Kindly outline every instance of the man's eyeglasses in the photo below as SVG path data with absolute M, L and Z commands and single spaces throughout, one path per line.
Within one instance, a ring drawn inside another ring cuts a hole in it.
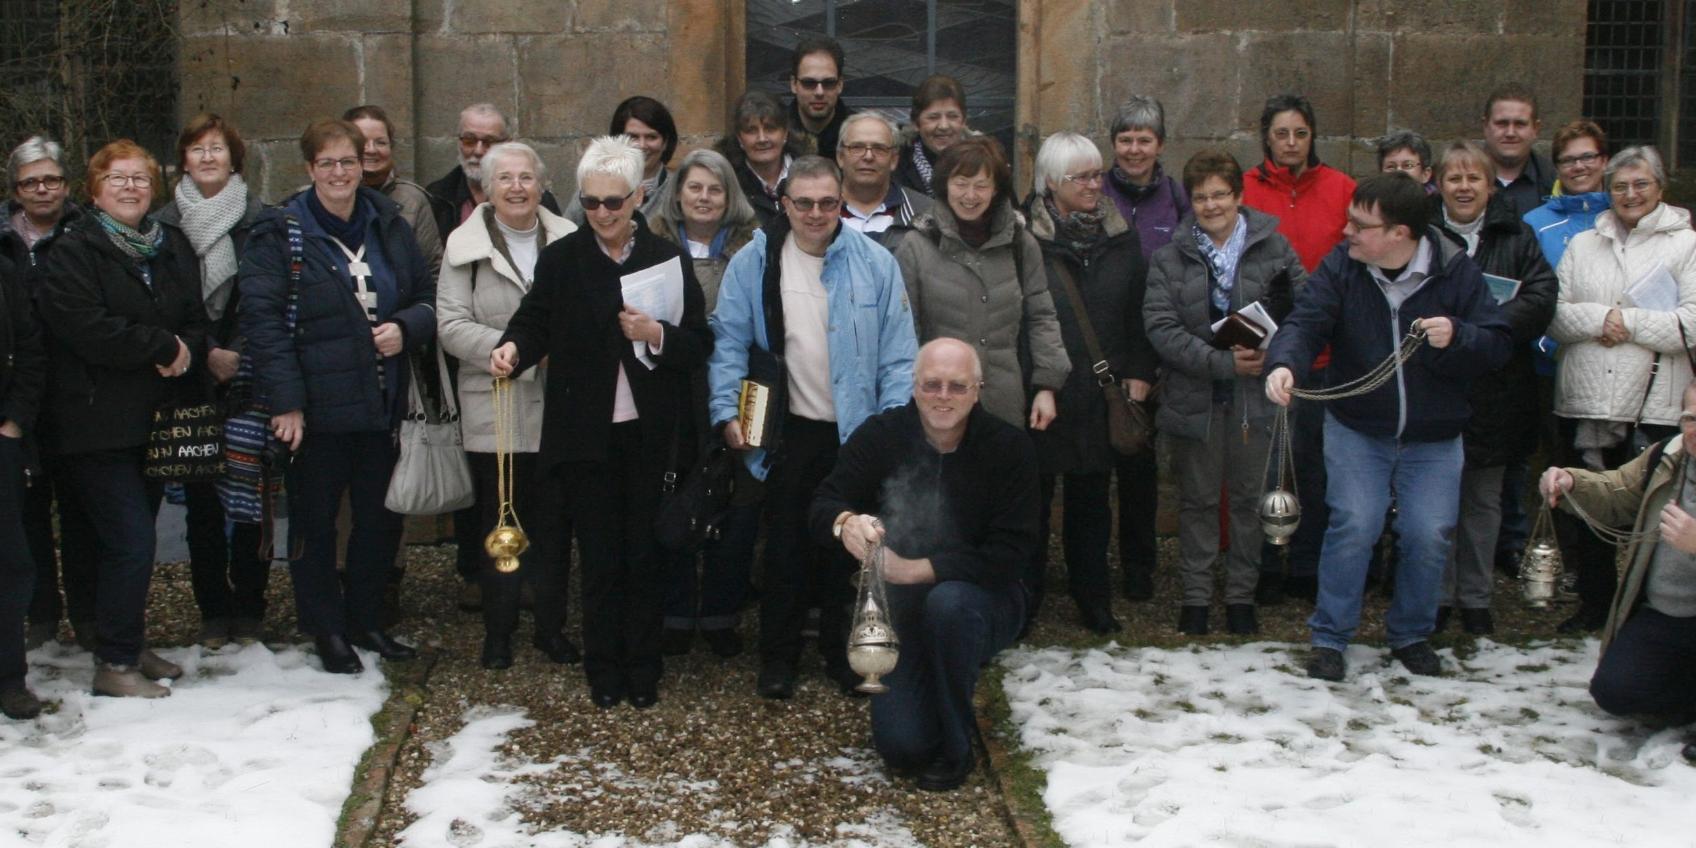
M 837 78 L 815 78 L 806 77 L 795 79 L 802 90 L 818 90 L 831 91 L 837 89 L 841 84 L 841 80 Z
M 32 177 L 19 180 L 13 183 L 15 189 L 24 192 L 31 192 L 44 189 L 50 191 L 58 190 L 66 185 L 66 178 L 61 175 L 51 175 L 43 177 Z
M 816 208 L 825 213 L 833 213 L 839 210 L 841 203 L 840 198 L 832 197 L 819 198 L 789 197 L 788 202 L 801 212 L 810 213 Z
M 981 385 L 981 383 L 968 383 L 956 381 L 945 381 L 932 379 L 924 381 L 918 384 L 920 392 L 929 396 L 963 396 Z
M 467 148 L 474 148 L 478 146 L 489 147 L 508 141 L 508 137 L 500 136 L 486 136 L 467 133 L 458 136 L 458 143 Z
M 594 211 L 600 209 L 603 205 L 608 211 L 616 212 L 622 209 L 626 201 L 634 195 L 634 189 L 628 193 L 622 196 L 595 197 L 590 195 L 580 194 L 578 199 L 580 204 L 585 211 Z
M 880 156 L 888 155 L 895 149 L 892 145 L 857 142 L 839 145 L 839 150 L 846 151 L 850 156 L 860 157 L 870 153 Z

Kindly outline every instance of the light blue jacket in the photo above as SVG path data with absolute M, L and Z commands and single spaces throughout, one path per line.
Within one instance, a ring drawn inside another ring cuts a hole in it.
M 868 237 L 842 226 L 825 254 L 821 278 L 829 299 L 828 349 L 832 390 L 840 440 L 845 441 L 866 419 L 882 411 L 907 404 L 912 395 L 912 373 L 918 345 L 902 275 L 892 255 Z M 756 232 L 751 242 L 736 253 L 725 270 L 715 309 L 709 320 L 715 341 L 708 368 L 710 418 L 716 429 L 736 417 L 740 382 L 746 375 L 750 345 L 769 350 L 763 307 L 763 282 L 768 260 L 775 261 L 781 244 L 768 245 L 768 228 L 787 234 L 787 227 L 767 228 Z M 764 480 L 770 463 L 763 449 L 749 452 L 747 464 L 754 476 Z
M 1525 214 L 1523 221 L 1533 230 L 1550 268 L 1558 268 L 1568 243 L 1577 235 L 1595 228 L 1596 218 L 1611 207 L 1611 195 L 1605 191 L 1551 196 L 1544 204 Z M 1534 366 L 1538 374 L 1548 376 L 1555 373 L 1554 355 L 1559 345 L 1545 334 L 1532 343 L 1535 353 Z

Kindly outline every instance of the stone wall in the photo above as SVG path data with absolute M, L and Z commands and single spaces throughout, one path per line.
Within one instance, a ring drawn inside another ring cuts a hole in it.
M 615 103 L 634 93 L 654 94 L 671 106 L 687 143 L 705 143 L 721 131 L 728 104 L 743 88 L 743 0 L 181 0 L 183 117 L 210 108 L 233 120 L 252 142 L 250 178 L 273 200 L 305 180 L 294 141 L 308 120 L 369 101 L 384 106 L 396 123 L 401 172 L 426 183 L 454 165 L 457 111 L 471 101 L 490 100 L 515 118 L 514 134 L 537 145 L 555 172 L 556 190 L 570 191 L 570 174 L 585 138 L 602 131 Z M 1480 134 L 1480 102 L 1491 87 L 1511 79 L 1529 83 L 1543 100 L 1545 133 L 1579 113 L 1586 4 L 1580 0 L 1256 0 L 1028 0 L 1021 4 L 1019 90 L 1020 154 L 1025 165 L 1043 135 L 1064 127 L 1085 131 L 1103 142 L 1117 104 L 1130 93 L 1153 93 L 1167 105 L 1172 167 L 1203 145 L 1224 144 L 1248 164 L 1259 160 L 1258 113 L 1266 96 L 1288 90 L 1306 93 L 1317 108 L 1322 159 L 1358 174 L 1374 166 L 1369 140 L 1392 128 L 1416 128 L 1436 140 Z

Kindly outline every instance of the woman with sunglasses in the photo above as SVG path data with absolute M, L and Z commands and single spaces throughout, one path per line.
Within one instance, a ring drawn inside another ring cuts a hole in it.
M 264 215 L 250 237 L 240 265 L 239 326 L 252 359 L 259 393 L 271 401 L 273 434 L 294 456 L 286 477 L 291 531 L 302 540 L 302 555 L 290 562 L 300 628 L 312 635 L 326 672 L 352 674 L 364 669 L 355 645 L 393 661 L 411 659 L 416 651 L 385 634 L 380 619 L 384 587 L 399 547 L 402 520 L 383 503 L 398 454 L 395 432 L 407 404 L 407 354 L 435 337 L 434 279 L 398 204 L 362 183 L 361 156 L 366 139 L 349 121 L 322 119 L 308 126 L 299 142 L 311 186 Z M 345 491 L 353 520 L 346 553 L 346 590 L 337 575 L 337 514 Z M 291 280 L 292 231 L 299 233 L 302 262 L 297 281 Z
M 86 525 L 95 566 L 95 694 L 156 699 L 172 692 L 154 680 L 181 677 L 183 670 L 146 649 L 145 616 L 155 548 L 154 515 L 162 489 L 142 475 L 154 411 L 171 401 L 201 401 L 207 318 L 201 299 L 199 262 L 188 240 L 147 216 L 157 188 L 163 185 L 157 160 L 126 138 L 108 144 L 91 158 L 87 174 L 91 210 L 67 229 L 42 266 L 34 301 L 48 337 L 48 393 L 40 432 L 53 461 L 56 489 L 64 506 Z
M 674 244 L 649 231 L 636 211 L 643 202 L 643 153 L 626 136 L 605 136 L 592 141 L 577 167 L 578 201 L 589 225 L 548 244 L 537 258 L 534 281 L 489 359 L 492 376 L 516 376 L 544 360 L 548 361 L 538 473 L 560 477 L 581 553 L 584 667 L 594 705 L 608 709 L 627 699 L 638 709 L 656 704 L 661 673 L 661 631 L 666 559 L 655 543 L 653 529 L 665 474 L 682 466 L 692 452 L 691 378 L 711 348 L 701 291 L 687 256 Z M 674 325 L 625 302 L 625 280 L 671 273 L 681 278 L 682 318 Z

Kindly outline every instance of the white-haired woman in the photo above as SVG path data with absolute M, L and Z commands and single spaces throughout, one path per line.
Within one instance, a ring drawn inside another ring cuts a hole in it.
M 1052 298 L 1066 352 L 1074 367 L 1058 393 L 1056 426 L 1036 436 L 1043 492 L 1042 531 L 1046 540 L 1055 479 L 1064 475 L 1063 539 L 1069 589 L 1087 629 L 1104 634 L 1120 628 L 1111 611 L 1107 551 L 1113 523 L 1108 494 L 1109 475 L 1118 465 L 1123 486 L 1138 486 L 1137 496 L 1120 507 L 1145 509 L 1150 523 L 1155 505 L 1155 470 L 1150 450 L 1131 458 L 1121 457 L 1108 442 L 1107 409 L 1099 381 L 1110 377 L 1119 380 L 1133 399 L 1145 401 L 1154 379 L 1157 359 L 1143 329 L 1142 308 L 1148 267 L 1137 234 L 1103 192 L 1103 160 L 1092 141 L 1072 132 L 1052 134 L 1040 148 L 1036 162 L 1034 190 L 1026 208 L 1031 230 L 1040 246 L 1049 294 Z M 1146 574 L 1152 562 L 1125 562 L 1127 586 L 1135 573 Z M 1087 344 L 1082 323 L 1087 317 L 1097 341 L 1099 355 Z M 1125 458 L 1143 463 L 1134 473 L 1125 474 Z
M 1610 194 L 1611 208 L 1597 217 L 1595 229 L 1573 236 L 1557 269 L 1559 293 L 1548 335 L 1560 343 L 1554 409 L 1561 436 L 1556 462 L 1561 466 L 1612 469 L 1638 455 L 1645 443 L 1674 436 L 1680 423 L 1683 390 L 1693 377 L 1684 338 L 1696 332 L 1696 236 L 1689 212 L 1662 202 L 1667 177 L 1660 157 L 1653 147 L 1628 147 L 1616 154 L 1605 168 L 1603 186 Z M 1599 629 L 1607 622 L 1617 583 L 1614 548 L 1602 543 L 1562 513 L 1555 513 L 1568 563 L 1577 563 L 1580 610 L 1558 628 L 1564 633 Z M 1652 291 L 1668 278 L 1676 289 L 1676 310 L 1640 305 L 1625 292 L 1639 283 Z
M 762 483 L 737 462 L 736 502 L 721 525 L 719 537 L 704 546 L 698 574 L 694 554 L 674 557 L 667 581 L 662 649 L 670 656 L 689 652 L 697 628 L 713 653 L 726 658 L 740 654 L 743 646 L 736 632 L 738 612 L 746 600 L 758 530 Z M 700 148 L 685 156 L 672 179 L 665 183 L 648 222 L 654 233 L 687 251 L 704 294 L 706 312 L 713 312 L 724 271 L 732 256 L 750 241 L 759 224 L 754 209 L 738 186 L 734 167 L 721 153 Z M 696 412 L 704 412 L 707 393 L 704 372 L 698 372 L 693 386 L 698 396 Z
M 653 540 L 653 525 L 665 474 L 674 455 L 683 461 L 692 442 L 689 381 L 711 347 L 700 286 L 682 251 L 642 226 L 634 214 L 642 200 L 643 155 L 627 138 L 608 136 L 593 140 L 577 166 L 577 183 L 588 226 L 549 244 L 537 259 L 534 282 L 490 357 L 490 374 L 512 376 L 548 360 L 538 474 L 561 477 L 582 557 L 585 670 L 594 704 L 607 709 L 627 698 L 639 709 L 656 704 L 661 670 L 660 634 L 665 560 Z M 681 278 L 682 318 L 676 324 L 658 319 L 625 302 L 622 280 L 632 275 L 670 273 L 669 265 Z
M 477 539 L 492 530 L 498 518 L 496 427 L 489 357 L 533 282 L 540 250 L 579 229 L 571 221 L 540 206 L 548 185 L 546 165 L 528 144 L 509 142 L 495 145 L 484 156 L 480 176 L 485 200 L 448 238 L 437 288 L 438 335 L 444 351 L 458 364 L 457 389 L 464 442 L 476 482 L 480 518 Z M 505 669 L 512 664 L 511 637 L 517 625 L 520 581 L 529 580 L 535 589 L 535 646 L 555 662 L 576 662 L 580 653 L 563 633 L 569 554 L 569 524 L 554 519 L 560 512 L 559 485 L 553 477 L 536 473 L 544 417 L 544 364 L 512 381 L 514 419 L 512 423 L 514 506 L 520 514 L 549 517 L 530 526 L 531 546 L 521 558 L 520 572 L 500 574 L 485 555 L 481 571 L 485 640 L 480 661 L 485 669 Z

